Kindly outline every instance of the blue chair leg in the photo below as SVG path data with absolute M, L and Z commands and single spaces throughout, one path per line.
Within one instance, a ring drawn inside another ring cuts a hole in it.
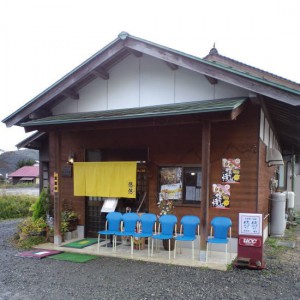
M 207 245 L 209 244 L 207 241 L 206 248 L 206 263 L 208 260 L 208 250 L 209 246 Z
M 192 241 L 192 260 L 194 260 L 194 241 Z
M 175 238 L 174 245 L 174 260 L 176 257 L 176 253 L 177 249 L 176 251 L 177 245 L 177 241 Z
M 133 256 L 133 236 L 130 236 L 131 244 L 131 256 Z
M 100 251 L 100 234 L 98 234 L 98 247 L 97 250 L 99 254 Z
M 150 257 L 150 243 L 152 239 L 150 238 L 152 237 L 148 237 L 148 257 Z

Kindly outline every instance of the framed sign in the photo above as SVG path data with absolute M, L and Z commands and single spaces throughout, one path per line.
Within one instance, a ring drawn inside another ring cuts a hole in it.
M 72 177 L 72 166 L 70 165 L 66 165 L 64 166 L 63 166 L 61 171 L 62 177 Z
M 244 213 L 239 213 L 239 235 L 249 235 L 262 236 L 262 220 L 263 216 L 262 214 Z

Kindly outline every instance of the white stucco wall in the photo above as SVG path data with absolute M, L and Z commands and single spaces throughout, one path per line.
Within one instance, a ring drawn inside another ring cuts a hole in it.
M 54 115 L 65 113 L 96 111 L 146 106 L 206 100 L 244 96 L 248 96 L 248 91 L 225 83 L 220 81 L 215 85 L 211 85 L 203 75 L 197 73 L 180 67 L 175 71 L 170 69 L 165 62 L 147 55 L 138 58 L 131 55 L 109 70 L 109 80 L 105 80 L 97 78 L 79 91 L 80 100 L 66 99 L 55 107 L 52 111 Z

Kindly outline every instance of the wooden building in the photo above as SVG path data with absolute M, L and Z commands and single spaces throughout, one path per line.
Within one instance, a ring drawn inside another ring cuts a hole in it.
M 260 213 L 264 215 L 264 234 L 268 233 L 270 194 L 277 188 L 286 189 L 287 179 L 284 162 L 293 162 L 294 155 L 300 152 L 299 124 L 300 85 L 285 79 L 220 55 L 214 47 L 204 59 L 186 54 L 130 35 L 122 31 L 116 39 L 4 120 L 7 126 L 19 125 L 25 128 L 26 132 L 37 130 L 35 134 L 18 145 L 40 150 L 40 164 L 41 184 L 46 187 L 49 183 L 54 205 L 56 232 L 59 241 L 60 211 L 66 206 L 80 213 L 80 224 L 84 226 L 86 236 L 92 236 L 99 230 L 103 200 L 101 196 L 74 196 L 74 167 L 66 162 L 71 158 L 78 162 L 120 162 L 129 161 L 138 162 L 136 195 L 134 199 L 124 198 L 119 200 L 119 210 L 124 212 L 127 207 L 158 213 L 159 192 L 166 186 L 173 185 L 174 191 L 174 213 L 179 219 L 186 214 L 198 215 L 201 219 L 201 241 L 204 248 L 209 222 L 215 216 L 229 216 L 233 222 L 233 237 L 238 235 L 238 212 Z M 54 191 L 54 177 L 57 173 L 58 182 L 57 191 Z M 277 179 L 280 187 L 275 187 Z
M 21 183 L 27 183 L 39 185 L 39 166 L 37 165 L 33 165 L 35 166 L 24 166 L 11 173 L 8 175 L 8 179 L 12 182 L 13 185 Z

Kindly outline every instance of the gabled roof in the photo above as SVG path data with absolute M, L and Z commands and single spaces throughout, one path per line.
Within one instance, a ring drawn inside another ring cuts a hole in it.
M 28 177 L 30 178 L 35 177 L 39 177 L 39 166 L 23 166 L 23 167 L 17 170 L 16 171 L 9 174 L 8 177 Z
M 145 54 L 164 61 L 171 69 L 176 70 L 179 66 L 203 75 L 214 85 L 218 80 L 249 90 L 252 94 L 257 96 L 258 101 L 266 107 L 279 135 L 281 143 L 286 143 L 285 148 L 292 152 L 296 151 L 300 153 L 300 110 L 300 85 L 275 75 L 244 64 L 226 57 L 219 55 L 215 48 L 203 59 L 130 35 L 122 31 L 117 38 L 84 62 L 27 103 L 2 121 L 9 127 L 15 125 L 33 127 L 39 123 L 50 121 L 55 122 L 62 122 L 64 116 L 59 119 L 50 115 L 51 109 L 66 98 L 79 99 L 79 90 L 99 76 L 104 80 L 109 80 L 109 73 L 111 68 L 130 55 L 139 57 Z
M 17 144 L 16 146 L 18 149 L 23 148 L 38 150 L 42 149 L 41 148 L 41 145 L 44 139 L 46 139 L 46 134 L 43 132 L 35 132 L 35 133 L 31 135 Z
M 105 80 L 109 79 L 109 72 L 110 68 L 125 58 L 130 55 L 140 56 L 146 54 L 164 61 L 172 68 L 182 67 L 202 74 L 211 78 L 229 83 L 294 106 L 300 106 L 300 84 L 298 89 L 285 84 L 284 82 L 273 81 L 262 77 L 254 73 L 248 72 L 219 63 L 200 58 L 156 44 L 130 35 L 122 31 L 116 39 L 44 91 L 31 100 L 12 114 L 5 118 L 3 121 L 8 126 L 18 125 L 32 118 L 38 118 L 47 116 L 49 109 L 67 97 L 71 97 L 75 99 L 79 97 L 78 91 L 97 77 L 101 77 Z

